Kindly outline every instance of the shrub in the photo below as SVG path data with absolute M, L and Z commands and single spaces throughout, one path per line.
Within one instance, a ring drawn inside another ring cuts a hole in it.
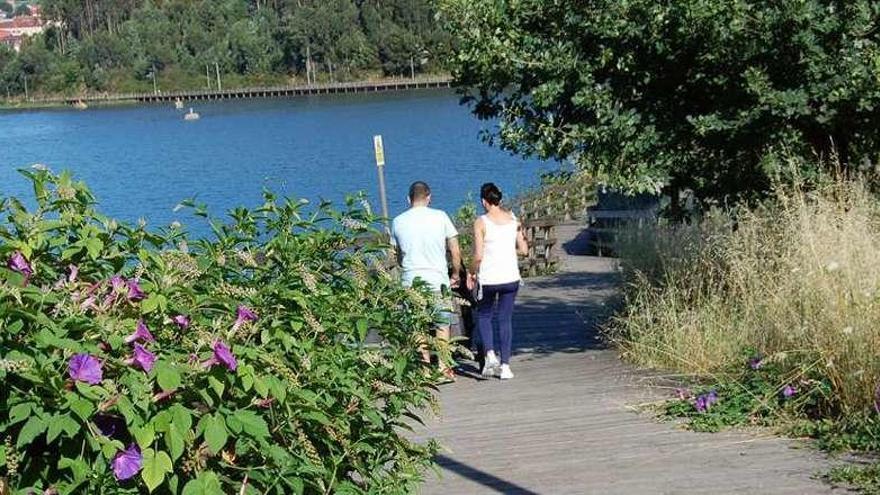
M 880 346 L 880 303 L 880 264 L 876 263 L 880 245 L 880 203 L 861 181 L 838 179 L 808 191 L 803 188 L 778 188 L 773 199 L 758 207 L 712 217 L 701 225 L 642 230 L 639 241 L 620 248 L 624 273 L 628 275 L 627 307 L 611 326 L 608 333 L 636 363 L 703 375 L 722 372 L 739 365 L 744 349 L 753 349 L 765 356 L 775 356 L 783 373 L 796 371 L 829 382 L 830 394 L 823 415 L 848 414 L 880 407 L 880 361 L 876 351 Z
M 383 252 L 372 217 L 352 196 L 341 213 L 324 204 L 310 211 L 305 203 L 266 194 L 259 209 L 233 209 L 229 223 L 211 219 L 212 238 L 192 240 L 181 225 L 155 230 L 119 223 L 96 212 L 94 198 L 83 183 L 39 169 L 22 172 L 33 182 L 36 208 L 29 211 L 18 198 L 5 198 L 0 205 L 5 220 L 0 223 L 0 432 L 0 483 L 21 493 L 163 493 L 204 494 L 253 493 L 398 493 L 418 482 L 435 449 L 433 442 L 419 446 L 400 433 L 424 409 L 435 404 L 431 389 L 438 378 L 420 363 L 419 348 L 434 317 L 425 293 L 404 288 L 383 268 Z M 379 336 L 382 344 L 366 345 L 368 332 Z

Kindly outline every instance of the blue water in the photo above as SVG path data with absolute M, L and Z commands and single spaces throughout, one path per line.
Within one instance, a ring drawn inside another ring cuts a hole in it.
M 201 230 L 188 211 L 172 211 L 181 200 L 194 197 L 216 215 L 238 205 L 259 205 L 264 186 L 280 194 L 309 199 L 339 201 L 348 193 L 364 190 L 378 212 L 378 184 L 372 144 L 373 134 L 384 135 L 389 208 L 393 215 L 405 209 L 408 184 L 421 179 L 432 185 L 434 205 L 451 212 L 463 203 L 469 191 L 476 195 L 481 182 L 494 181 L 510 196 L 535 182 L 538 171 L 552 166 L 511 156 L 482 142 L 478 133 L 489 124 L 474 119 L 450 91 L 419 91 L 406 93 L 192 103 L 203 118 L 195 122 L 185 122 L 173 105 L 161 105 L 0 113 L 0 195 L 30 197 L 32 190 L 16 170 L 40 162 L 55 171 L 67 169 L 88 183 L 99 199 L 101 212 L 130 222 L 144 217 L 150 225 L 161 226 L 177 220 Z

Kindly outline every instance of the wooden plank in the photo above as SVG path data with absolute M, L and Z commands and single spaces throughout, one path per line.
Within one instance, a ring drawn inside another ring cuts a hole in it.
M 686 494 L 727 493 L 822 494 L 832 491 L 813 476 L 828 467 L 828 460 L 811 450 L 793 450 L 798 442 L 740 432 L 705 434 L 682 431 L 673 424 L 658 422 L 648 414 L 633 414 L 633 406 L 672 395 L 657 378 L 623 365 L 614 351 L 607 350 L 598 336 L 597 324 L 610 314 L 608 302 L 617 292 L 616 260 L 561 254 L 559 275 L 525 280 L 520 290 L 514 316 L 514 354 L 511 365 L 517 377 L 509 381 L 473 379 L 474 363 L 464 363 L 457 383 L 440 388 L 442 412 L 417 433 L 417 439 L 436 438 L 444 449 L 437 459 L 441 476 L 430 475 L 420 492 L 426 494 L 648 494 L 665 493 Z M 577 251 L 585 248 L 580 227 L 560 225 L 557 236 Z

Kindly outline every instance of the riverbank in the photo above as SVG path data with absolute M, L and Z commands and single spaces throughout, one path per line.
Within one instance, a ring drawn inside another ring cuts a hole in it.
M 263 86 L 246 86 L 223 89 L 204 89 L 119 93 L 86 93 L 74 95 L 54 95 L 42 96 L 20 100 L 0 100 L 0 110 L 55 108 L 69 107 L 77 105 L 84 109 L 92 105 L 108 105 L 188 101 L 290 97 L 316 95 L 351 94 L 422 89 L 449 89 L 452 85 L 452 78 L 447 75 L 432 75 L 413 78 L 386 78 L 347 82 L 333 82 Z

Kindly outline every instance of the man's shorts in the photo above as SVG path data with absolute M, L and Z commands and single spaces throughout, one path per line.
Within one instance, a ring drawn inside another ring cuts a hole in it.
M 436 311 L 435 325 L 438 327 L 449 327 L 455 323 L 455 312 L 452 295 L 448 288 L 444 285 L 440 291 L 434 291 L 434 304 Z

